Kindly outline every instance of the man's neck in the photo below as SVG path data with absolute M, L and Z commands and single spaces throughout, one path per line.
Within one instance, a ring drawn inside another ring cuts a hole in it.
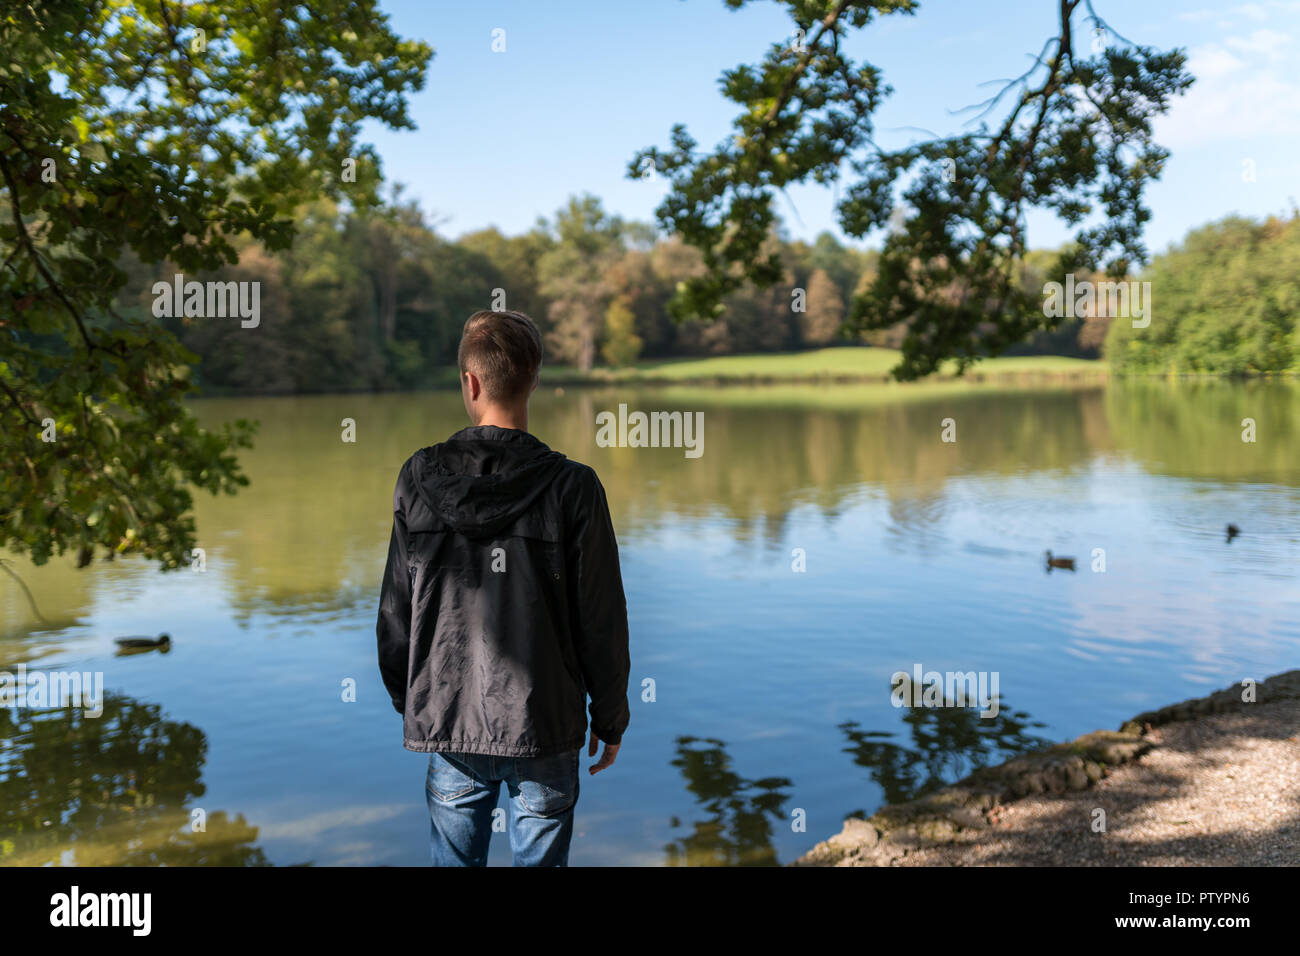
M 528 431 L 528 413 L 526 405 L 523 409 L 514 409 L 492 408 L 486 410 L 479 421 L 474 424 L 477 426 L 492 426 L 507 429 L 512 429 L 524 431 Z

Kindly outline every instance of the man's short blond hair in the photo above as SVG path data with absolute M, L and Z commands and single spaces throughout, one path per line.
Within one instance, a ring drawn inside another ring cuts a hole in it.
M 514 402 L 527 397 L 537 377 L 543 358 L 542 338 L 534 322 L 523 312 L 481 310 L 472 314 L 465 323 L 458 351 L 458 365 L 462 376 L 468 371 L 476 375 L 482 384 L 487 400 L 495 402 Z

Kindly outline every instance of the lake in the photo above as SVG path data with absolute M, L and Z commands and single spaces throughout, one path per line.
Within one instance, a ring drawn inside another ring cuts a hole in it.
M 615 767 L 581 782 L 572 864 L 783 864 L 840 829 L 843 818 L 927 792 L 979 766 L 1238 681 L 1300 666 L 1300 386 L 1284 384 L 1136 383 L 1044 388 L 957 384 L 537 391 L 531 429 L 546 443 L 595 467 L 605 484 L 619 538 L 632 637 L 631 724 Z M 406 456 L 466 425 L 458 393 L 199 400 L 194 405 L 206 425 L 241 416 L 261 420 L 255 448 L 241 456 L 252 485 L 237 496 L 195 501 L 205 570 L 162 573 L 134 559 L 74 569 L 66 559 L 38 569 L 16 562 L 46 622 L 38 622 L 13 581 L 0 577 L 0 667 L 103 672 L 104 714 L 0 708 L 0 863 L 427 865 L 426 758 L 401 749 L 401 726 L 376 673 L 374 626 L 395 475 Z M 631 409 L 703 411 L 703 455 L 689 459 L 680 448 L 598 448 L 595 415 L 622 403 Z M 922 669 L 997 674 L 999 713 L 982 719 L 974 708 L 895 707 L 890 675 Z M 171 652 L 115 657 L 114 636 L 171 633 Z M 1077 571 L 1045 569 L 1045 550 L 1076 557 Z M 507 836 L 495 835 L 491 862 L 509 861 Z M 356 420 L 356 443 L 341 441 L 341 419 Z M 1255 420 L 1256 442 L 1242 442 L 1244 418 Z M 957 441 L 941 440 L 947 418 Z

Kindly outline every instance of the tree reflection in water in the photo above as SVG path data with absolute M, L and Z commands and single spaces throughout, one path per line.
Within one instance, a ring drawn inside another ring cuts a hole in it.
M 902 718 L 911 739 L 911 746 L 894 742 L 896 734 L 863 730 L 855 720 L 838 725 L 849 743 L 844 751 L 853 755 L 854 764 L 867 768 L 873 781 L 883 790 L 885 804 L 901 803 L 933 792 L 961 779 L 980 767 L 995 765 L 1017 755 L 1045 747 L 1054 742 L 1030 733 L 1028 729 L 1045 727 L 1025 712 L 1009 710 L 1000 698 L 997 716 L 982 719 L 978 707 L 906 707 Z M 857 810 L 849 816 L 868 816 L 867 811 Z
M 42 710 L 0 708 L 0 864 L 10 865 L 249 866 L 268 865 L 262 850 L 254 845 L 258 831 L 239 814 L 232 819 L 223 811 L 208 811 L 203 830 L 193 833 L 191 803 L 206 792 L 200 776 L 207 751 L 206 735 L 192 724 L 163 720 L 160 707 L 117 695 L 105 695 L 103 715 L 91 719 L 76 707 Z
M 772 840 L 774 824 L 787 821 L 781 807 L 791 796 L 785 789 L 793 786 L 788 778 L 774 776 L 751 781 L 734 772 L 723 740 L 682 736 L 676 740 L 676 758 L 670 763 L 681 770 L 688 790 L 708 816 L 691 824 L 691 832 L 665 847 L 668 866 L 747 866 L 778 865 Z M 672 826 L 682 826 L 681 821 L 674 816 Z

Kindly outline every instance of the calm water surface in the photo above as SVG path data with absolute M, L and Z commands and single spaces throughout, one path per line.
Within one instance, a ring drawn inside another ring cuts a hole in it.
M 533 432 L 557 449 L 596 467 L 606 486 L 620 540 L 632 635 L 631 725 L 616 767 L 582 783 L 573 864 L 758 864 L 786 862 L 838 829 L 844 817 L 925 792 L 1015 752 L 1117 723 L 1145 709 L 1300 665 L 1300 387 L 1155 384 L 1047 390 L 941 386 L 546 392 L 534 398 Z M 0 708 L 0 863 L 426 864 L 425 758 L 401 750 L 401 727 L 376 674 L 373 627 L 396 469 L 411 452 L 464 426 L 459 395 L 438 394 L 210 400 L 195 403 L 206 424 L 243 416 L 262 421 L 256 448 L 242 457 L 252 485 L 237 497 L 198 500 L 197 520 L 207 571 L 161 574 L 139 561 L 20 568 L 48 622 L 38 623 L 12 581 L 0 579 L 0 667 L 103 671 L 108 693 L 104 716 Z M 687 460 L 680 449 L 598 449 L 593 418 L 622 401 L 632 408 L 704 411 L 704 456 Z M 917 664 L 938 671 L 997 671 L 1002 701 L 997 719 L 982 720 L 970 709 L 895 709 L 889 675 Z M 172 652 L 115 657 L 114 636 L 168 631 Z M 1079 572 L 1044 572 L 1047 549 L 1079 558 Z M 339 441 L 342 418 L 356 419 L 357 444 Z M 940 442 L 942 419 L 956 420 L 957 443 Z M 1258 442 L 1240 441 L 1244 417 L 1256 419 Z M 508 841 L 497 835 L 491 861 L 508 862 Z M 1091 571 L 1093 549 L 1105 549 L 1105 573 Z M 356 680 L 357 702 L 341 700 L 346 679 Z M 191 834 L 188 822 L 201 809 L 207 830 Z M 795 548 L 806 554 L 806 573 L 791 570 Z M 1229 544 L 1222 531 L 1230 520 L 1244 532 Z M 654 702 L 641 700 L 645 680 L 654 681 Z

